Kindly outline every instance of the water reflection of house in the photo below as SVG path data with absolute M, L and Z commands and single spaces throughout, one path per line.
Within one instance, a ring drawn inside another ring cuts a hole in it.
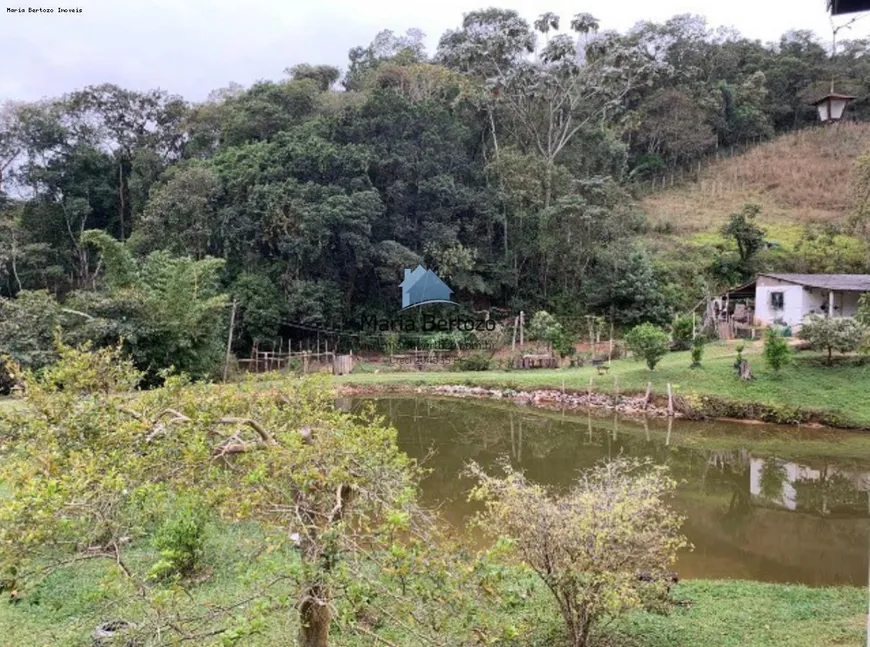
M 796 463 L 777 460 L 751 457 L 750 462 L 750 492 L 753 497 L 764 499 L 768 502 L 794 511 L 798 509 L 798 492 L 796 486 L 806 483 L 821 483 L 835 479 L 847 484 L 857 492 L 870 492 L 870 472 L 850 470 L 826 466 L 823 470 Z M 772 497 L 770 492 L 765 492 L 765 470 L 769 470 L 767 474 L 775 474 L 782 487 Z M 822 513 L 828 512 L 824 499 Z

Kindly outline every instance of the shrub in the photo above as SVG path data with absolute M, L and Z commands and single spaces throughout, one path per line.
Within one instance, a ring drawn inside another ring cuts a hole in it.
M 766 363 L 773 371 L 778 373 L 782 367 L 786 365 L 791 361 L 792 355 L 792 351 L 782 334 L 776 329 L 772 327 L 768 327 L 764 334 L 764 348 L 763 353 Z
M 385 353 L 391 356 L 395 354 L 399 350 L 400 344 L 400 337 L 398 333 L 394 332 L 388 332 L 384 334 L 384 349 Z
M 853 352 L 859 349 L 868 330 L 856 320 L 851 318 L 826 318 L 811 314 L 799 330 L 798 337 L 802 340 L 808 342 L 814 350 L 827 352 L 827 363 L 831 364 L 833 351 L 836 350 L 841 353 Z
M 687 316 L 678 316 L 672 321 L 671 332 L 673 341 L 677 350 L 687 350 L 691 348 L 693 339 L 694 329 L 694 322 L 692 318 Z
M 691 354 L 692 362 L 691 367 L 695 368 L 701 366 L 701 361 L 703 357 L 704 348 L 706 344 L 705 338 L 701 335 L 697 335 L 693 342 L 692 341 Z
M 529 481 L 505 463 L 503 477 L 489 476 L 474 462 L 467 471 L 480 482 L 471 497 L 486 504 L 478 523 L 492 534 L 510 538 L 509 550 L 544 581 L 552 595 L 566 624 L 570 645 L 585 647 L 592 624 L 604 617 L 612 618 L 642 605 L 642 600 L 655 591 L 661 597 L 665 590 L 663 577 L 679 550 L 688 544 L 679 531 L 682 521 L 664 502 L 673 491 L 677 483 L 667 475 L 667 467 L 623 458 L 596 466 L 584 474 L 566 494 L 556 496 L 542 486 Z M 648 574 L 644 581 L 639 578 L 639 571 Z
M 202 557 L 205 537 L 205 529 L 208 518 L 207 508 L 195 499 L 187 498 L 178 502 L 170 514 L 158 529 L 152 540 L 152 545 L 159 551 L 160 559 L 149 571 L 149 577 L 153 579 L 163 579 L 188 575 L 196 569 Z
M 669 336 L 664 331 L 650 323 L 644 323 L 632 329 L 625 337 L 625 341 L 629 350 L 638 358 L 643 358 L 650 370 L 654 370 L 660 359 L 669 351 Z
M 743 352 L 745 349 L 745 342 L 742 341 L 736 344 L 735 349 L 737 355 L 733 367 L 734 365 L 735 370 L 739 372 L 743 359 Z
M 528 335 L 531 340 L 537 340 L 549 342 L 554 342 L 563 332 L 562 326 L 552 315 L 547 312 L 542 310 L 535 313 L 532 318 L 528 328 Z
M 490 369 L 492 364 L 492 359 L 484 353 L 473 353 L 466 356 L 457 357 L 455 361 L 452 365 L 453 369 L 459 371 L 485 371 Z

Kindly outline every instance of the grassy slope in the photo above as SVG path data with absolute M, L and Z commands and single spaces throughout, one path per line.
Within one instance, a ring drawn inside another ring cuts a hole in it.
M 519 388 L 546 387 L 586 390 L 592 377 L 596 389 L 612 393 L 617 378 L 621 393 L 645 391 L 648 382 L 652 382 L 654 392 L 660 396 L 665 393 L 667 383 L 671 383 L 678 393 L 716 396 L 737 402 L 758 403 L 833 414 L 853 426 L 870 427 L 870 365 L 822 366 L 810 353 L 800 353 L 798 362 L 786 368 L 777 376 L 766 368 L 760 355 L 760 342 L 754 342 L 744 352 L 757 379 L 743 383 L 734 375 L 733 364 L 735 354 L 732 343 L 719 343 L 708 346 L 703 367 L 691 370 L 688 352 L 672 353 L 665 357 L 654 372 L 649 372 L 644 364 L 631 360 L 614 361 L 609 376 L 598 376 L 595 368 L 514 371 L 458 372 L 408 372 L 353 374 L 336 378 L 338 384 L 455 384 L 506 385 Z
M 870 149 L 870 123 L 852 124 L 844 123 L 833 127 L 816 128 L 785 135 L 733 158 L 723 159 L 704 170 L 699 182 L 653 194 L 643 200 L 643 207 L 654 225 L 669 224 L 677 235 L 683 237 L 688 233 L 701 234 L 715 231 L 725 222 L 729 213 L 739 210 L 744 203 L 753 202 L 762 205 L 761 222 L 784 234 L 786 244 L 804 224 L 827 222 L 841 223 L 849 210 L 848 184 L 855 158 Z

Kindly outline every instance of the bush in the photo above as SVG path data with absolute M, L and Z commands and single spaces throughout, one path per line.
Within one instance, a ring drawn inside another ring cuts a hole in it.
M 799 339 L 808 342 L 812 349 L 827 352 L 827 363 L 831 364 L 833 351 L 836 350 L 841 353 L 854 352 L 860 348 L 867 332 L 866 327 L 853 318 L 826 318 L 811 314 L 798 332 Z
M 532 318 L 528 328 L 528 335 L 530 340 L 536 340 L 550 342 L 554 342 L 562 335 L 563 331 L 562 325 L 550 314 L 546 311 L 541 310 L 535 313 Z
M 669 351 L 669 336 L 664 331 L 650 323 L 644 323 L 632 329 L 625 337 L 625 341 L 629 350 L 637 357 L 645 361 L 650 370 L 654 370 L 658 362 Z
M 385 353 L 391 356 L 397 353 L 400 347 L 400 337 L 398 333 L 390 331 L 384 334 L 384 349 Z
M 492 359 L 484 353 L 473 353 L 469 355 L 457 357 L 454 363 L 452 364 L 453 370 L 460 371 L 485 371 L 490 369 L 492 365 Z
M 691 367 L 693 368 L 700 367 L 706 341 L 702 335 L 697 335 L 692 343 L 691 354 L 692 362 Z
M 780 369 L 789 363 L 792 358 L 792 351 L 782 334 L 776 329 L 772 327 L 768 327 L 764 334 L 764 348 L 763 353 L 766 363 L 773 371 L 778 373 Z
M 159 551 L 160 559 L 149 571 L 149 577 L 153 579 L 164 579 L 188 575 L 194 571 L 199 564 L 203 553 L 206 524 L 208 520 L 208 512 L 204 505 L 194 499 L 184 499 L 177 503 L 170 515 L 158 529 L 152 540 L 152 545 Z
M 661 599 L 665 592 L 664 576 L 679 550 L 688 544 L 679 531 L 682 520 L 664 501 L 677 485 L 667 474 L 667 467 L 621 458 L 597 466 L 582 476 L 566 494 L 555 495 L 541 485 L 530 482 L 506 463 L 503 477 L 489 476 L 473 462 L 467 471 L 480 482 L 471 498 L 485 502 L 486 508 L 479 521 L 492 535 L 510 538 L 509 548 L 544 581 L 556 602 L 569 634 L 569 645 L 585 647 L 593 623 L 604 617 L 612 618 L 638 607 L 655 592 Z M 642 572 L 648 575 L 642 580 L 638 574 Z
M 692 318 L 687 316 L 677 316 L 672 323 L 671 332 L 673 341 L 677 350 L 687 350 L 691 348 L 693 339 L 694 329 L 694 322 Z

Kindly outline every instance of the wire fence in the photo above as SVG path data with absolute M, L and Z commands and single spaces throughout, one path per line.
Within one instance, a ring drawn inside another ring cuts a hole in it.
M 758 136 L 747 139 L 729 146 L 719 146 L 704 156 L 680 163 L 672 167 L 629 180 L 629 185 L 634 195 L 639 197 L 677 186 L 682 186 L 699 182 L 702 178 L 706 169 L 722 160 L 741 155 L 772 139 Z

